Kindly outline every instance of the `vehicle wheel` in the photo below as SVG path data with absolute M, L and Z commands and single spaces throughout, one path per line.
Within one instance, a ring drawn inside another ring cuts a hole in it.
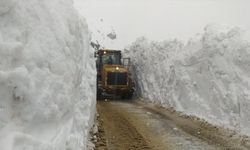
M 96 95 L 97 100 L 101 100 L 102 98 L 102 93 L 99 91 L 97 91 L 97 97 Z
M 132 99 L 133 93 L 131 92 L 127 92 L 129 93 L 123 93 L 121 96 L 122 99 Z

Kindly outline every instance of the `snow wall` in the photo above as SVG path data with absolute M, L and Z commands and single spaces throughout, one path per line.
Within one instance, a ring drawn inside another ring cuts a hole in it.
M 93 53 L 89 47 L 90 40 L 87 26 L 84 19 L 80 16 L 73 6 L 73 2 L 70 0 L 0 0 L 0 150 L 7 150 L 82 150 L 86 148 L 87 137 L 89 128 L 92 125 L 95 108 L 95 78 L 96 74 L 95 69 Z
M 218 30 L 216 26 L 211 25 L 206 27 L 203 34 L 198 35 L 185 44 L 176 40 L 172 40 L 160 42 L 151 42 L 143 37 L 136 40 L 129 49 L 128 54 L 131 58 L 138 94 L 144 98 L 162 105 L 166 107 L 171 107 L 179 111 L 202 118 L 213 124 L 237 130 L 244 134 L 250 135 L 250 48 L 250 44 L 244 40 L 242 32 L 239 28 L 235 28 L 227 29 L 222 31 Z

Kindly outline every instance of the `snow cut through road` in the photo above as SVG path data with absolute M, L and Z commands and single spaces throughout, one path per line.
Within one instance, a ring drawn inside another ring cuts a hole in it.
M 167 116 L 162 113 L 160 109 L 147 106 L 144 103 L 120 101 L 99 101 L 97 105 L 98 112 L 100 115 L 100 120 L 104 131 L 102 131 L 101 139 L 106 141 L 100 141 L 105 144 L 97 144 L 97 149 L 122 150 L 133 149 L 154 149 L 159 150 L 163 149 L 190 150 L 201 150 L 237 149 L 248 149 L 240 145 L 238 147 L 236 143 L 231 144 L 230 146 L 228 142 L 233 142 L 228 139 L 226 142 L 213 134 L 217 133 L 211 131 L 208 139 L 205 138 L 205 131 L 210 130 L 207 127 L 201 128 L 191 121 L 181 121 L 176 120 L 175 116 L 171 115 Z M 171 113 L 167 111 L 163 113 Z M 185 126 L 187 127 L 185 130 Z

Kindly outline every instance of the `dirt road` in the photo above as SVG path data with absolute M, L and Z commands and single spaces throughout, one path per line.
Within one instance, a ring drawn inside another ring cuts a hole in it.
M 96 149 L 103 150 L 155 150 L 233 150 L 250 149 L 247 144 L 247 141 L 242 137 L 240 137 L 233 132 L 213 126 L 195 118 L 191 118 L 187 116 L 181 115 L 174 111 L 163 108 L 149 103 L 145 103 L 138 101 L 123 101 L 113 100 L 111 101 L 98 101 L 97 108 L 99 116 L 99 131 L 96 145 Z

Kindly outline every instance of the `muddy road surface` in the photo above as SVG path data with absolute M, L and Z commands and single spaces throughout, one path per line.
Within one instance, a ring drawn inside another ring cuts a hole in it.
M 97 136 L 96 149 L 101 150 L 241 150 L 250 149 L 243 137 L 238 136 L 233 132 L 213 126 L 201 120 L 178 114 L 177 112 L 154 105 L 149 103 L 145 103 L 141 101 L 127 101 L 115 100 L 109 101 L 98 101 L 97 106 L 99 127 L 99 131 Z

